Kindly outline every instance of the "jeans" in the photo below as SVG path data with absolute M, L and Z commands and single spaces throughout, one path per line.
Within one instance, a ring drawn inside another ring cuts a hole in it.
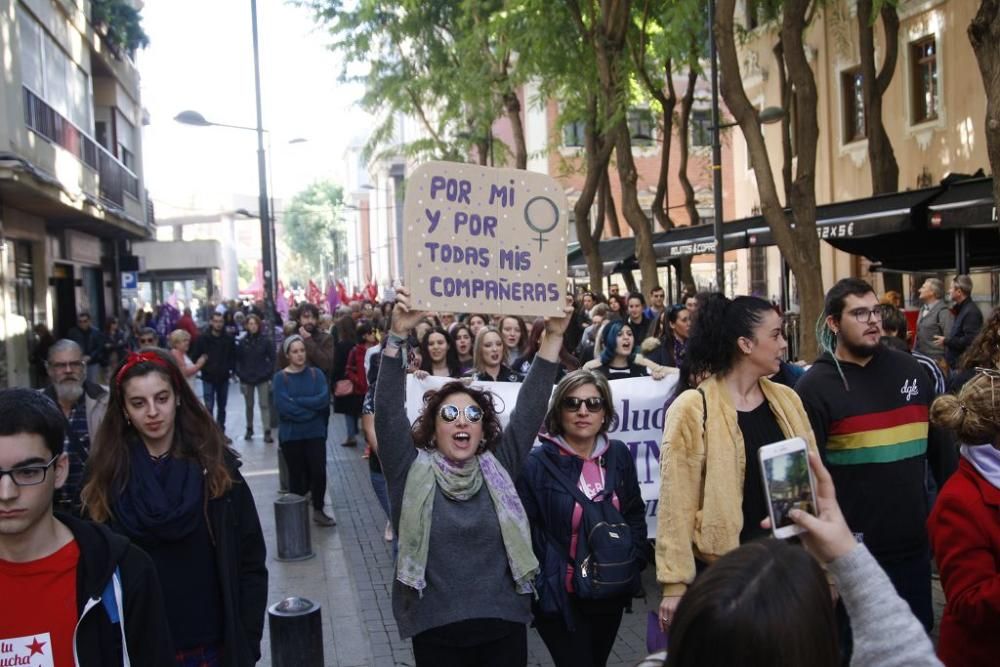
M 388 519 L 392 519 L 391 518 L 386 481 L 383 473 L 370 471 L 370 478 L 372 487 L 378 500 Z
M 215 411 L 215 417 L 216 421 L 222 430 L 225 431 L 226 413 L 226 408 L 228 397 L 228 392 L 229 386 L 228 381 L 214 383 L 202 378 L 203 392 L 203 397 L 207 410 L 211 414 Z
M 350 414 L 345 414 L 343 415 L 345 423 L 348 441 L 354 441 L 359 432 L 358 421 L 358 417 Z
M 271 431 L 271 381 L 266 381 L 255 385 L 245 383 L 241 383 L 241 391 L 244 397 L 246 414 L 246 427 L 248 432 L 253 433 L 254 399 L 255 389 L 260 406 L 262 429 L 266 432 Z

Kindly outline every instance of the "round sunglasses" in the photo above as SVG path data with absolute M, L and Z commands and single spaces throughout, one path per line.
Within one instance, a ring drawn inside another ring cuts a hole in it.
M 440 407 L 439 414 L 443 421 L 447 423 L 451 423 L 457 420 L 460 413 L 464 412 L 465 418 L 469 423 L 477 423 L 481 421 L 483 417 L 483 410 L 477 405 L 468 405 L 463 410 L 452 404 L 445 404 Z
M 561 404 L 562 409 L 568 411 L 578 411 L 581 405 L 585 405 L 588 412 L 596 413 L 605 408 L 605 401 L 603 397 L 594 397 L 582 398 L 567 396 L 562 399 Z

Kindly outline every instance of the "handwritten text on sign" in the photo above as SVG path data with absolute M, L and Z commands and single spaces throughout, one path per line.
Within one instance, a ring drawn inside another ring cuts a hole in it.
M 559 184 L 547 175 L 524 171 L 445 162 L 429 162 L 418 167 L 408 179 L 404 211 L 404 263 L 406 278 L 416 307 L 427 310 L 513 314 L 529 316 L 560 314 L 566 277 L 566 244 L 568 205 Z
M 616 380 L 611 383 L 612 397 L 616 414 L 608 433 L 609 438 L 623 441 L 630 451 L 635 465 L 642 498 L 646 506 L 647 532 L 650 539 L 655 538 L 660 486 L 659 457 L 666 412 L 664 405 L 669 395 L 673 392 L 678 375 L 671 375 L 658 381 L 648 377 Z M 522 385 L 517 383 L 473 382 L 473 386 L 490 391 L 494 394 L 501 422 L 505 428 L 519 398 L 519 391 Z M 411 423 L 417 419 L 423 406 L 422 400 L 425 392 L 437 389 L 451 379 L 431 376 L 420 381 L 410 374 L 407 379 L 406 411 Z M 524 397 L 524 400 L 549 400 L 549 396 L 541 397 Z

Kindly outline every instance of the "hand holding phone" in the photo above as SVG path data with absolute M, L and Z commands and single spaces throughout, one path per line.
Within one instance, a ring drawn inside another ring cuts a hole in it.
M 799 510 L 815 515 L 817 511 L 814 483 L 808 460 L 808 451 L 805 441 L 801 438 L 794 438 L 764 446 L 758 451 L 771 526 L 774 536 L 781 539 L 788 538 L 799 534 L 805 530 L 794 522 L 788 514 L 793 510 Z

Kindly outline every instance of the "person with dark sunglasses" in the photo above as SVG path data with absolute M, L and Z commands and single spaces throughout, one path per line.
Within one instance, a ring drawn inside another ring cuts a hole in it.
M 416 666 L 465 665 L 472 667 L 516 667 L 527 665 L 527 624 L 531 617 L 530 607 L 538 570 L 527 519 L 514 485 L 544 418 L 544 403 L 539 400 L 520 400 L 503 429 L 497 414 L 502 408 L 489 393 L 455 380 L 425 395 L 423 411 L 412 427 L 400 405 L 404 404 L 407 336 L 425 314 L 410 308 L 409 291 L 400 286 L 381 360 L 375 395 L 375 428 L 382 467 L 388 486 L 392 524 L 400 542 L 392 594 L 394 614 L 402 639 L 412 638 Z M 547 319 L 539 350 L 521 389 L 521 395 L 532 398 L 549 395 L 555 378 L 563 336 L 573 314 L 569 305 L 561 317 Z
M 608 430 L 616 418 L 609 382 L 599 371 L 579 370 L 567 374 L 554 390 L 538 447 L 532 451 L 516 484 L 531 525 L 534 552 L 542 566 L 537 585 L 538 598 L 533 608 L 536 629 L 547 647 L 557 667 L 583 665 L 605 665 L 612 649 L 625 609 L 641 587 L 640 573 L 650 559 L 645 510 L 632 457 L 625 443 L 608 438 Z M 627 528 L 632 547 L 630 561 L 622 569 L 621 585 L 605 594 L 577 586 L 576 570 L 594 544 L 586 545 L 584 503 L 609 502 Z

